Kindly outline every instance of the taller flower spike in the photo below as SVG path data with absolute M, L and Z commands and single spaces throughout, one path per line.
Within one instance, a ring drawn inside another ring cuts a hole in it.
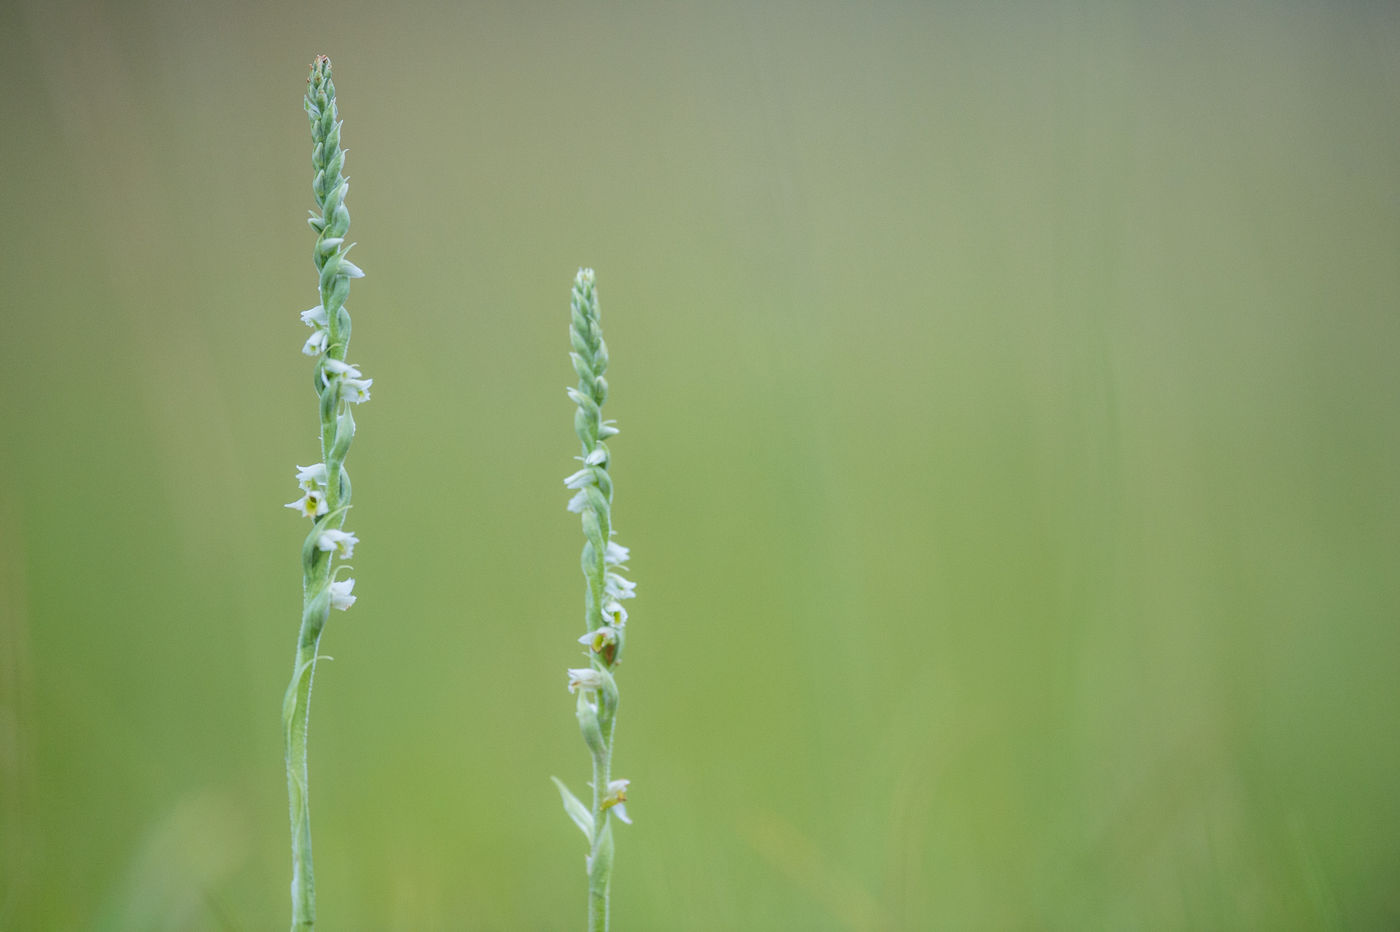
M 345 243 L 351 218 L 344 202 L 349 185 L 342 172 L 345 158 L 329 57 L 317 56 L 309 76 L 305 102 L 313 143 L 313 191 L 320 214 L 313 212 L 309 222 L 317 237 L 312 257 L 318 274 L 319 303 L 299 316 L 313 332 L 301 351 L 316 358 L 314 386 L 318 399 L 321 463 L 299 468 L 296 477 L 304 497 L 288 506 L 314 521 L 301 550 L 304 598 L 293 676 L 284 700 L 283 715 L 293 854 L 292 930 L 311 930 L 315 923 L 315 893 L 308 798 L 307 734 L 310 696 L 321 636 L 332 609 L 348 610 L 355 601 L 353 578 L 336 579 L 337 561 L 350 558 L 359 538 L 343 528 L 352 493 L 345 462 L 356 428 L 349 406 L 367 401 L 372 380 L 363 378 L 359 370 L 345 361 L 351 334 L 351 319 L 346 304 L 351 281 L 365 274 L 346 257 L 353 244 Z

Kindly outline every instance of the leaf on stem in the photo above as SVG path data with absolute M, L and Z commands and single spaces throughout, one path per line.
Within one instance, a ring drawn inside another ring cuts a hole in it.
M 591 844 L 593 840 L 594 824 L 592 815 L 588 810 L 556 776 L 551 778 L 559 790 L 566 813 L 580 829 Z

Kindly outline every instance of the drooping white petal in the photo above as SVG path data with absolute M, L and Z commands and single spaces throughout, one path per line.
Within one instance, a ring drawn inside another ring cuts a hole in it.
M 331 375 L 353 379 L 358 379 L 362 377 L 362 373 L 354 366 L 345 362 L 331 358 L 327 358 L 322 363 L 327 373 Z
M 636 584 L 612 572 L 606 572 L 605 577 L 605 593 L 614 599 L 625 599 L 635 597 Z
M 579 470 L 564 479 L 564 483 L 567 488 L 578 490 L 594 484 L 595 481 L 592 469 L 588 468 L 584 468 Z
M 306 467 L 298 466 L 296 476 L 299 487 L 306 491 L 312 491 L 327 486 L 327 470 L 324 463 L 317 463 Z
M 331 582 L 330 587 L 331 607 L 344 611 L 353 605 L 357 597 L 351 594 L 356 581 L 352 578 L 348 578 L 343 580 Z
M 327 529 L 320 534 L 317 540 L 318 549 L 334 553 L 339 559 L 347 559 L 353 556 L 354 547 L 358 542 L 358 538 L 352 533 L 336 529 Z
M 342 382 L 342 397 L 349 403 L 358 404 L 368 401 L 370 397 L 369 389 L 374 379 L 344 378 Z
M 325 351 L 328 344 L 328 331 L 323 329 L 317 329 L 313 333 L 306 341 L 302 349 L 302 354 L 313 357 L 318 356 Z
M 571 668 L 567 671 L 569 676 L 569 692 L 574 692 L 579 689 L 588 690 L 596 690 L 601 688 L 604 682 L 602 674 L 598 671 L 591 668 Z
M 611 617 L 618 626 L 622 626 L 626 624 L 628 614 L 625 608 L 615 598 L 607 602 L 603 608 L 604 615 Z
M 307 490 L 305 495 L 294 503 L 288 503 L 285 507 L 292 508 L 307 517 L 314 518 L 327 513 L 330 507 L 319 490 Z

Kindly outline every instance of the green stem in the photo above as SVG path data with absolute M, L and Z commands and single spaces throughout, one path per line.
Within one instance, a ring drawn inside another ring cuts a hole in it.
M 308 766 L 307 741 L 309 705 L 319 634 L 311 635 L 303 625 L 302 638 L 297 651 L 297 662 L 289 692 L 294 708 L 293 716 L 288 724 L 286 760 L 290 808 L 293 861 L 293 878 L 291 888 L 293 905 L 291 927 L 292 931 L 313 929 L 315 922 L 315 890 L 308 792 L 309 770 Z

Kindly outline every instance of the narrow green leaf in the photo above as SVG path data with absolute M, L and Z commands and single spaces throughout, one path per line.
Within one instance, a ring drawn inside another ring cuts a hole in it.
M 557 777 L 551 777 L 560 793 L 566 813 L 585 835 L 591 845 L 593 840 L 594 822 L 590 812 Z

